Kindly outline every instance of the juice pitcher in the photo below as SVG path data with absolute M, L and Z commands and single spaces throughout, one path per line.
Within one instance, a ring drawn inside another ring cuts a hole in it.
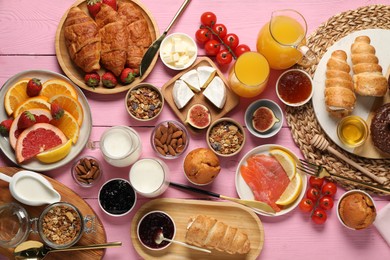
M 263 26 L 259 33 L 257 43 L 257 51 L 262 54 L 267 58 L 269 65 L 272 69 L 286 69 L 298 63 L 300 65 L 304 67 L 308 67 L 316 63 L 317 59 L 315 54 L 306 45 L 306 38 L 307 26 L 306 21 L 302 15 L 294 10 L 286 9 L 272 12 L 271 20 Z

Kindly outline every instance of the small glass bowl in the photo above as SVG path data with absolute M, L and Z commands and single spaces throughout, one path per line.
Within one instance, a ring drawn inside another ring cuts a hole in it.
M 352 148 L 360 146 L 367 140 L 369 132 L 368 126 L 365 120 L 358 116 L 354 115 L 350 115 L 345 117 L 340 120 L 337 126 L 337 134 L 340 141 L 345 145 Z
M 99 161 L 99 160 L 92 156 L 85 156 L 78 158 L 74 163 L 71 169 L 72 176 L 75 182 L 82 187 L 92 187 L 101 180 L 103 172 L 101 165 Z
M 155 127 L 151 135 L 151 146 L 158 156 L 164 159 L 175 159 L 181 156 L 185 152 L 188 147 L 190 138 L 187 130 L 184 125 L 174 120 L 169 120 L 158 123 Z
M 21 243 L 25 241 L 29 234 L 31 229 L 29 216 L 25 208 L 18 203 L 11 202 L 0 205 L 0 224 L 1 228 L 0 237 L 0 246 L 4 248 L 11 248 L 15 247 Z

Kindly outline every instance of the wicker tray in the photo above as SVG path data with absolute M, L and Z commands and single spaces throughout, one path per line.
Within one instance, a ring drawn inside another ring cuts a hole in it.
M 387 178 L 386 187 L 390 188 L 390 159 L 366 159 L 349 153 L 341 149 L 328 138 L 320 126 L 317 120 L 311 102 L 306 105 L 298 108 L 290 107 L 286 107 L 286 119 L 289 126 L 294 140 L 302 152 L 305 158 L 309 161 L 323 166 L 329 171 L 348 177 L 376 185 L 371 179 L 365 176 L 355 169 L 336 157 L 329 153 L 320 151 L 311 146 L 310 141 L 315 134 L 321 134 L 325 136 L 332 147 L 371 171 L 378 176 L 382 176 Z M 378 5 L 371 5 L 338 14 L 332 17 L 308 37 L 308 46 L 321 58 L 330 46 L 331 46 L 338 40 L 355 31 L 366 29 L 378 28 L 383 29 L 390 29 L 390 6 Z M 335 180 L 347 189 L 351 189 L 356 188 L 366 190 L 372 193 L 377 193 L 370 190 L 352 183 L 340 180 L 335 178 Z M 317 65 L 313 65 L 313 66 L 304 70 L 313 76 Z

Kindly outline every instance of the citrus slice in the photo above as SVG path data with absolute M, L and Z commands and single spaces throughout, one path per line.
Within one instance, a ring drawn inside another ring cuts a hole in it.
M 282 194 L 281 196 L 276 202 L 277 205 L 281 205 L 283 206 L 288 205 L 294 202 L 298 197 L 301 192 L 302 188 L 302 178 L 300 174 L 295 174 L 295 176 L 290 182 L 286 189 Z
M 79 125 L 80 126 L 81 126 L 83 119 L 83 110 L 81 105 L 78 100 L 70 96 L 62 94 L 59 94 L 54 96 L 49 99 L 49 103 L 56 103 L 71 114 L 76 120 Z
M 64 143 L 68 140 L 67 139 L 60 129 L 48 123 L 37 123 L 32 126 L 26 129 L 22 132 L 17 140 L 15 149 L 16 159 L 18 163 L 22 163 L 25 161 L 34 157 L 38 154 L 44 151 L 48 150 Z
M 68 111 L 64 111 L 64 115 L 59 119 L 57 120 L 55 119 L 51 121 L 51 125 L 52 124 L 60 129 L 65 135 L 68 139 L 71 139 L 74 144 L 77 142 L 79 136 L 80 128 L 77 121 Z
M 74 87 L 69 83 L 63 80 L 59 79 L 52 79 L 47 81 L 42 84 L 42 89 L 40 93 L 40 95 L 42 95 L 48 97 L 49 99 L 54 96 L 60 94 L 67 95 L 71 96 L 76 99 L 78 98 L 78 95 Z
M 17 82 L 8 89 L 4 97 L 4 106 L 7 113 L 10 116 L 13 112 L 18 106 L 29 98 L 26 92 L 27 84 L 29 80 L 30 79 L 22 79 Z
M 292 156 L 288 153 L 280 149 L 274 149 L 269 152 L 275 158 L 276 158 L 278 162 L 279 162 L 289 178 L 291 180 L 295 177 L 296 173 L 296 163 Z
M 47 98 L 43 96 L 37 96 L 35 97 L 29 98 L 18 106 L 14 112 L 14 118 L 15 118 L 23 112 L 31 109 L 38 108 L 46 109 L 50 110 L 50 105 L 47 101 Z
M 63 144 L 61 144 L 51 149 L 38 154 L 37 154 L 36 158 L 40 161 L 46 163 L 53 163 L 63 159 L 64 158 L 68 155 L 71 150 L 72 146 L 72 140 L 69 139 L 68 141 Z

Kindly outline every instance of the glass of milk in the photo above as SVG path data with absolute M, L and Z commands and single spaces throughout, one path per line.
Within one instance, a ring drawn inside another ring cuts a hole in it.
M 90 145 L 92 149 L 99 147 L 105 160 L 110 164 L 116 167 L 125 167 L 131 165 L 138 160 L 140 156 L 142 151 L 142 147 L 139 135 L 135 130 L 130 127 L 124 126 L 113 126 L 105 131 L 102 135 L 99 141 L 95 141 Z
M 140 160 L 139 160 L 133 164 L 130 170 L 129 177 L 130 183 L 137 193 L 145 197 L 150 197 L 148 198 L 156 197 L 162 194 L 166 190 L 169 185 L 169 169 L 167 165 L 162 161 L 158 159 L 152 158 L 145 158 Z

